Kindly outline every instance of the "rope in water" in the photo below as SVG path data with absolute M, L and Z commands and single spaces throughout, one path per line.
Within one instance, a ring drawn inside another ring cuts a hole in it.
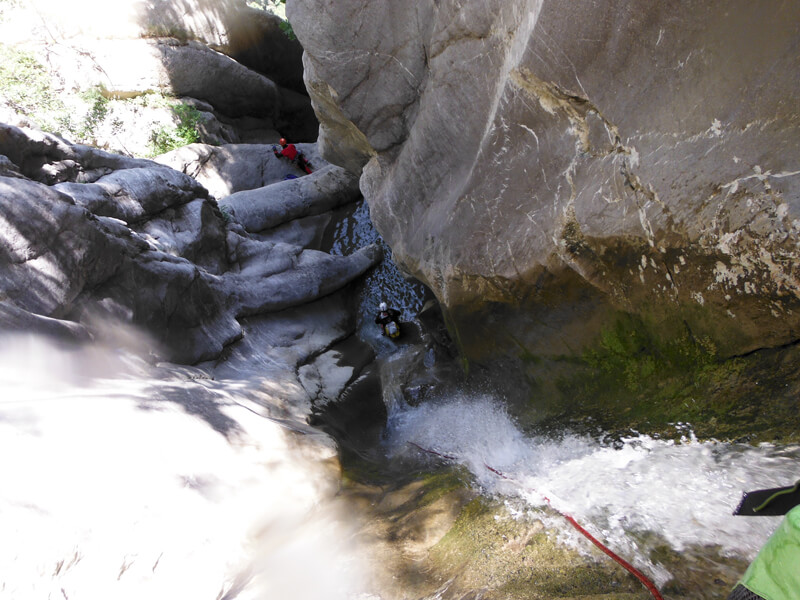
M 553 506 L 549 498 L 537 491 L 536 493 L 540 495 L 552 509 L 570 523 L 574 528 L 608 556 L 620 565 L 640 581 L 651 594 L 655 600 L 664 600 L 653 582 L 631 564 L 615 553 L 596 538 L 583 527 L 570 515 L 561 511 Z M 456 457 L 444 454 L 434 450 L 423 447 L 413 442 L 407 443 L 425 453 L 438 456 L 447 460 L 456 461 Z M 513 482 L 514 480 L 499 470 L 485 463 L 483 464 L 488 470 L 502 478 Z

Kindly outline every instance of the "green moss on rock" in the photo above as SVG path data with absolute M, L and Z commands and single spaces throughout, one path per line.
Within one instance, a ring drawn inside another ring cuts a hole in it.
M 592 556 L 585 556 L 556 542 L 554 533 L 546 531 L 544 525 L 535 517 L 515 518 L 500 503 L 484 498 L 478 498 L 465 506 L 452 528 L 430 552 L 431 561 L 437 571 L 455 580 L 448 592 L 448 597 L 459 597 L 460 592 L 473 592 L 485 599 L 535 599 L 576 598 L 618 600 L 648 597 L 640 583 L 616 564 L 591 548 Z
M 541 409 L 548 413 L 546 421 L 555 426 L 578 422 L 612 431 L 634 430 L 668 436 L 678 436 L 683 432 L 674 425 L 688 422 L 699 437 L 748 441 L 797 442 L 800 438 L 797 368 L 800 363 L 800 350 L 796 345 L 759 351 L 737 357 L 721 357 L 710 337 L 695 335 L 681 319 L 652 320 L 621 313 L 579 357 L 548 359 L 543 366 L 522 355 L 530 371 L 548 370 L 556 378 L 552 389 L 534 388 L 530 405 L 523 412 L 525 421 L 536 420 Z M 540 375 L 530 380 L 542 380 Z

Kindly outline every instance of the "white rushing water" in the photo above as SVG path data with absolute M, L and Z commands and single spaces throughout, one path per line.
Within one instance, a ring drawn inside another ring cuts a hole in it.
M 754 447 L 694 439 L 688 429 L 682 442 L 659 440 L 643 435 L 627 438 L 618 450 L 585 436 L 569 435 L 556 439 L 524 435 L 498 402 L 489 397 L 463 397 L 401 410 L 390 416 L 389 448 L 394 454 L 418 451 L 409 442 L 450 457 L 467 466 L 485 492 L 523 500 L 523 505 L 535 510 L 546 505 L 545 495 L 556 510 L 570 515 L 622 556 L 647 572 L 661 585 L 671 577 L 662 566 L 650 563 L 640 533 L 653 532 L 679 552 L 695 545 L 718 545 L 724 554 L 736 554 L 750 560 L 780 522 L 781 517 L 733 517 L 743 491 L 787 485 L 797 480 L 800 448 Z M 565 542 L 582 551 L 591 544 L 567 524 L 564 519 L 539 515 Z M 507 479 L 490 470 L 500 471 Z
M 296 434 L 274 420 L 258 415 L 258 406 L 240 398 L 241 382 L 192 381 L 180 376 L 180 367 L 155 369 L 127 354 L 110 351 L 57 350 L 33 338 L 4 339 L 0 356 L 0 599 L 153 599 L 288 598 L 304 600 L 353 598 L 361 582 L 358 555 L 351 545 L 352 527 L 331 499 L 339 474 L 324 466 L 324 459 L 336 452 L 327 438 Z
M 360 285 L 359 316 L 360 327 L 367 330 L 375 331 L 373 319 L 381 301 L 400 311 L 402 321 L 411 321 L 423 306 L 424 289 L 422 285 L 406 279 L 392 260 L 391 251 L 375 229 L 370 219 L 369 208 L 366 201 L 361 201 L 349 218 L 343 220 L 338 224 L 335 234 L 335 242 L 331 250 L 332 254 L 345 255 L 370 243 L 379 243 L 383 248 L 385 259 L 365 275 Z M 367 334 L 368 339 L 374 337 Z M 395 348 L 392 344 L 387 348 Z

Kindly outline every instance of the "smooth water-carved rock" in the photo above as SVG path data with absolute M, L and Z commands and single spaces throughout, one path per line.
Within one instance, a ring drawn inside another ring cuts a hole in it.
M 360 196 L 357 177 L 342 168 L 330 165 L 305 177 L 287 180 L 261 188 L 237 192 L 220 201 L 221 210 L 228 210 L 247 231 L 254 232 L 270 229 L 295 219 L 317 215 L 357 200 Z
M 355 171 L 363 165 L 361 184 L 374 223 L 391 247 L 395 261 L 437 293 L 463 351 L 472 358 L 521 353 L 547 356 L 578 355 L 620 312 L 637 314 L 666 336 L 683 330 L 724 357 L 796 341 L 800 327 L 800 287 L 797 268 L 800 237 L 800 123 L 793 108 L 798 102 L 797 69 L 797 5 L 758 3 L 690 3 L 679 10 L 651 3 L 519 0 L 514 2 L 425 2 L 399 8 L 388 2 L 344 2 L 324 11 L 317 0 L 295 0 L 287 10 L 305 50 L 306 81 L 321 120 L 320 144 L 327 159 Z
M 107 234 L 103 224 L 84 209 L 77 206 L 66 196 L 42 184 L 14 178 L 0 178 L 0 209 L 2 216 L 2 291 L 3 299 L 19 307 L 44 316 L 63 317 L 83 288 L 95 286 L 113 274 L 126 253 L 134 253 L 143 249 Z
M 131 224 L 178 205 L 185 204 L 197 198 L 208 198 L 208 192 L 198 182 L 178 171 L 158 166 L 150 168 L 133 168 L 116 171 L 102 177 L 93 183 L 61 183 L 54 188 L 70 196 L 78 204 L 84 206 L 94 214 L 116 218 Z
M 265 245 L 271 246 L 283 268 L 275 268 L 275 262 L 263 261 L 263 250 L 259 252 L 257 261 L 253 261 L 239 274 L 230 274 L 223 281 L 223 285 L 230 286 L 230 297 L 235 298 L 236 314 L 243 316 L 276 311 L 308 302 L 329 295 L 362 274 L 382 260 L 382 251 L 378 245 L 370 245 L 346 257 L 333 256 L 323 252 L 264 242 Z
M 276 158 L 271 146 L 260 144 L 232 144 L 219 147 L 203 144 L 191 144 L 157 157 L 158 162 L 187 174 L 198 181 L 215 197 L 219 199 L 241 191 L 259 188 L 284 180 L 288 176 L 300 177 L 306 174 L 285 159 Z M 310 160 L 315 169 L 320 169 L 329 164 L 319 156 L 315 144 L 297 144 L 298 149 Z
M 314 302 L 341 289 L 381 260 L 380 247 L 367 246 L 347 256 L 335 256 L 298 245 L 252 238 L 231 212 L 224 214 L 202 185 L 187 174 L 150 161 L 119 160 L 70 144 L 58 138 L 7 126 L 0 126 L 0 147 L 22 162 L 23 168 L 5 156 L 8 176 L 0 176 L 0 323 L 4 329 L 37 331 L 62 339 L 86 339 L 131 323 L 152 336 L 151 354 L 179 362 L 193 363 L 218 357 L 225 347 L 243 336 L 238 319 Z M 314 213 L 318 214 L 359 197 L 354 177 L 333 166 L 304 181 L 284 182 L 297 188 L 295 208 L 283 203 L 288 215 L 263 224 L 263 229 Z M 26 178 L 26 173 L 47 180 L 42 174 L 69 161 L 53 186 Z M 279 199 L 288 195 L 280 177 L 272 181 L 275 191 L 260 190 L 260 194 Z M 93 182 L 79 183 L 90 169 L 103 171 Z M 288 167 L 263 147 L 272 158 L 277 176 Z
M 24 129 L 0 122 L 0 153 L 15 167 L 17 172 L 28 178 L 50 185 L 66 181 L 85 183 L 92 182 L 114 170 L 134 168 L 145 168 L 159 166 L 153 161 L 123 156 L 80 144 L 71 144 L 55 135 L 30 129 Z

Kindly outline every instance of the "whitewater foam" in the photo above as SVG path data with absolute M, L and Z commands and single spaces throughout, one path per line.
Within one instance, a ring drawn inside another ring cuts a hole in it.
M 546 497 L 556 510 L 573 516 L 594 534 L 644 568 L 661 584 L 669 578 L 669 573 L 649 561 L 643 533 L 651 532 L 679 552 L 691 546 L 718 546 L 722 553 L 752 559 L 779 522 L 779 517 L 745 518 L 732 515 L 743 491 L 786 484 L 797 480 L 798 448 L 755 447 L 711 441 L 697 441 L 683 424 L 678 426 L 687 433 L 680 442 L 655 439 L 645 435 L 632 435 L 615 448 L 587 436 L 566 434 L 558 439 L 525 435 L 497 401 L 489 397 L 462 397 L 401 410 L 391 415 L 387 447 L 393 455 L 418 451 L 409 442 L 450 457 L 469 468 L 479 486 L 487 493 L 522 499 L 531 510 L 547 505 Z M 586 548 L 588 543 L 561 519 L 540 515 L 547 525 L 559 531 L 559 539 L 579 549 Z

